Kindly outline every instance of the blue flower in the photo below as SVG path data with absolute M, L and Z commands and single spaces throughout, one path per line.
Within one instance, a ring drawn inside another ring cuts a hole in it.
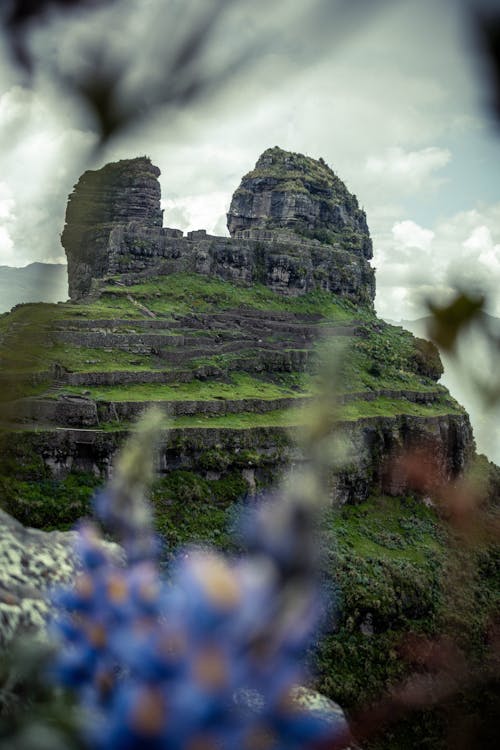
M 293 699 L 292 687 L 304 681 L 303 658 L 317 624 L 320 610 L 312 548 L 302 543 L 309 532 L 310 522 L 297 506 L 282 507 L 278 497 L 266 506 L 260 505 L 248 536 L 250 552 L 232 562 L 213 552 L 192 550 L 179 556 L 167 580 L 162 579 L 153 553 L 154 544 L 141 522 L 134 540 L 134 523 L 121 525 L 129 554 L 127 566 L 120 567 L 107 551 L 95 528 L 86 524 L 79 531 L 79 553 L 83 566 L 73 589 L 61 592 L 56 599 L 60 612 L 55 624 L 62 644 L 55 669 L 58 681 L 75 689 L 85 710 L 89 713 L 87 741 L 92 750 L 144 750 L 232 748 L 241 747 L 249 750 L 302 748 L 331 736 L 332 727 L 321 718 L 299 707 Z M 101 493 L 98 506 L 108 519 L 113 518 L 112 495 Z

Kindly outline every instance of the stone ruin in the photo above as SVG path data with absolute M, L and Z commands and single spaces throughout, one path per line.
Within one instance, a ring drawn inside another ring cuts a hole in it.
M 68 260 L 69 294 L 73 301 L 92 293 L 94 281 L 121 274 L 158 275 L 181 271 L 211 275 L 229 281 L 263 284 L 282 294 L 297 295 L 320 289 L 342 295 L 359 304 L 371 305 L 375 291 L 374 272 L 368 262 L 372 255 L 372 247 L 365 215 L 354 196 L 323 161 L 284 151 L 276 147 L 263 152 L 253 171 L 243 178 L 232 199 L 227 222 L 230 237 L 211 236 L 204 230 L 188 232 L 185 237 L 181 230 L 164 227 L 158 168 L 146 157 L 123 160 L 83 174 L 69 199 L 62 241 Z

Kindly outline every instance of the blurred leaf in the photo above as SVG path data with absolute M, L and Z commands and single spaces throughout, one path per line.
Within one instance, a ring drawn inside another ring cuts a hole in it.
M 121 129 L 130 118 L 119 107 L 116 100 L 116 93 L 119 87 L 122 76 L 122 72 L 118 66 L 110 64 L 102 65 L 97 55 L 95 66 L 92 71 L 80 80 L 72 83 L 73 90 L 84 100 L 95 119 L 101 143 L 108 140 L 113 134 Z
M 495 12 L 473 8 L 473 19 L 476 30 L 476 42 L 480 53 L 486 63 L 490 78 L 490 88 L 491 104 L 498 121 L 500 122 L 500 14 L 497 9 Z
M 100 147 L 107 142 L 112 136 L 150 116 L 152 111 L 160 107 L 173 108 L 186 105 L 196 99 L 220 87 L 260 53 L 262 47 L 254 42 L 242 45 L 238 52 L 218 66 L 207 62 L 207 55 L 212 39 L 212 34 L 222 20 L 225 12 L 230 4 L 228 0 L 212 0 L 202 11 L 192 18 L 192 23 L 185 35 L 181 35 L 165 48 L 164 57 L 156 59 L 155 63 L 162 72 L 159 82 L 151 80 L 149 84 L 124 94 L 124 82 L 133 59 L 132 55 L 123 60 L 110 60 L 104 49 L 96 48 L 91 69 L 75 79 L 68 77 L 64 79 L 69 88 L 79 95 L 95 118 Z M 172 13 L 172 19 L 175 25 L 176 18 Z M 150 29 L 151 33 L 158 30 Z
M 49 12 L 55 7 L 65 10 L 81 10 L 94 8 L 117 1 L 115 0 L 7 0 L 4 23 L 8 34 L 8 39 L 13 57 L 17 64 L 27 72 L 31 73 L 33 68 L 33 61 L 25 40 L 25 35 L 28 25 L 34 21 L 39 22 L 43 21 Z
M 451 352 L 455 349 L 458 335 L 470 322 L 478 318 L 484 310 L 484 304 L 485 300 L 483 296 L 473 296 L 461 291 L 448 305 L 440 306 L 428 301 L 428 307 L 432 317 L 428 326 L 428 335 L 443 350 Z

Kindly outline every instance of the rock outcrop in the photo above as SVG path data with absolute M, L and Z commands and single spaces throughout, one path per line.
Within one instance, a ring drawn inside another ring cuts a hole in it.
M 270 154 L 279 154 L 280 162 L 305 165 L 293 181 L 281 181 L 273 193 L 269 187 L 277 182 L 276 178 L 244 180 L 232 199 L 228 225 L 233 238 L 212 236 L 201 230 L 190 232 L 185 237 L 181 230 L 163 227 L 160 200 L 159 170 L 146 158 L 124 160 L 84 174 L 70 197 L 62 240 L 68 260 L 69 295 L 73 299 L 79 299 L 94 291 L 97 280 L 119 274 L 167 275 L 179 271 L 197 273 L 239 283 L 264 284 L 280 294 L 295 296 L 319 289 L 345 296 L 357 304 L 372 305 L 375 293 L 374 272 L 367 260 L 371 257 L 371 243 L 364 213 L 359 208 L 356 199 L 325 164 L 275 148 L 265 152 L 257 164 L 267 164 Z M 253 212 L 259 219 L 255 221 L 246 218 Z
M 26 527 L 0 509 L 0 650 L 21 634 L 30 634 L 45 637 L 47 620 L 51 609 L 50 596 L 57 588 L 72 583 L 80 564 L 75 552 L 75 543 L 77 539 L 77 531 L 52 531 L 48 532 Z M 124 564 L 123 550 L 115 543 L 105 541 L 105 546 L 117 563 Z
M 158 180 L 161 171 L 146 156 L 109 163 L 101 169 L 87 171 L 82 175 L 69 199 L 66 214 L 66 222 L 61 240 L 68 258 L 69 297 L 81 297 L 89 290 L 90 280 L 103 274 L 108 270 L 110 241 L 116 228 L 133 224 L 138 232 L 142 229 L 162 228 L 163 213 L 160 207 L 161 190 Z
M 343 423 L 350 460 L 334 480 L 332 491 L 339 503 L 362 501 L 372 492 L 402 493 L 408 485 L 407 477 L 385 471 L 384 464 L 395 455 L 426 446 L 437 456 L 443 481 L 461 474 L 475 448 L 468 417 L 437 381 L 442 371 L 436 348 L 378 320 L 373 310 L 374 273 L 369 264 L 371 244 L 365 216 L 356 199 L 325 162 L 275 148 L 266 150 L 235 192 L 228 215 L 229 237 L 212 237 L 202 230 L 187 233 L 161 226 L 159 171 L 146 157 L 122 161 L 83 175 L 69 201 L 63 238 L 67 255 L 71 297 L 79 303 L 60 307 L 47 335 L 47 345 L 31 383 L 39 392 L 4 405 L 3 416 L 23 429 L 19 439 L 41 463 L 38 475 L 62 478 L 74 472 L 106 477 L 113 456 L 134 420 L 150 403 L 163 407 L 172 427 L 160 453 L 160 473 L 188 472 L 218 483 L 230 475 L 251 492 L 301 458 L 288 432 L 304 425 L 303 406 L 315 395 L 316 343 L 325 336 L 342 362 L 338 377 L 339 418 Z M 19 362 L 18 351 L 6 351 L 5 362 Z M 27 325 L 26 316 L 19 314 L 18 325 Z
M 27 528 L 0 509 L 0 647 L 4 647 L 15 637 L 21 633 L 39 631 L 44 627 L 49 611 L 49 593 L 55 586 L 66 584 L 73 579 L 75 571 L 75 562 L 72 546 L 75 540 L 75 532 L 46 532 Z
M 362 255 L 366 258 L 372 258 L 372 245 L 364 211 L 359 208 L 357 199 L 322 159 L 318 160 L 296 153 L 291 153 L 275 147 L 265 151 L 258 160 L 254 170 L 244 176 L 239 187 L 234 193 L 229 211 L 227 225 L 231 236 L 238 237 L 246 230 L 258 229 L 277 230 L 290 230 L 303 236 L 332 244 L 340 243 L 343 248 Z

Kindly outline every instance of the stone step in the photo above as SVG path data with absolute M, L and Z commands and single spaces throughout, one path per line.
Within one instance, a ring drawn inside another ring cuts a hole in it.
M 90 331 L 108 336 L 112 334 L 121 335 L 145 335 L 141 332 L 156 331 L 163 331 L 163 335 L 168 335 L 169 331 L 191 335 L 193 331 L 202 331 L 209 330 L 217 333 L 235 336 L 240 332 L 254 333 L 259 336 L 286 333 L 311 337 L 322 335 L 333 335 L 337 336 L 354 335 L 359 327 L 360 322 L 344 323 L 336 323 L 320 320 L 314 323 L 308 320 L 283 321 L 238 314 L 230 318 L 220 314 L 197 314 L 173 320 L 133 320 L 121 319 L 69 320 L 59 321 L 54 328 L 57 332 Z
M 53 329 L 57 330 L 107 330 L 119 332 L 119 329 L 125 328 L 134 329 L 142 331 L 164 330 L 165 331 L 178 329 L 182 324 L 180 320 L 170 319 L 128 319 L 124 318 L 74 319 L 74 318 L 57 321 Z
M 95 349 L 115 349 L 137 353 L 152 354 L 162 347 L 176 347 L 185 345 L 185 337 L 171 334 L 149 333 L 111 333 L 95 331 L 60 331 L 55 334 L 55 338 L 59 343 Z

